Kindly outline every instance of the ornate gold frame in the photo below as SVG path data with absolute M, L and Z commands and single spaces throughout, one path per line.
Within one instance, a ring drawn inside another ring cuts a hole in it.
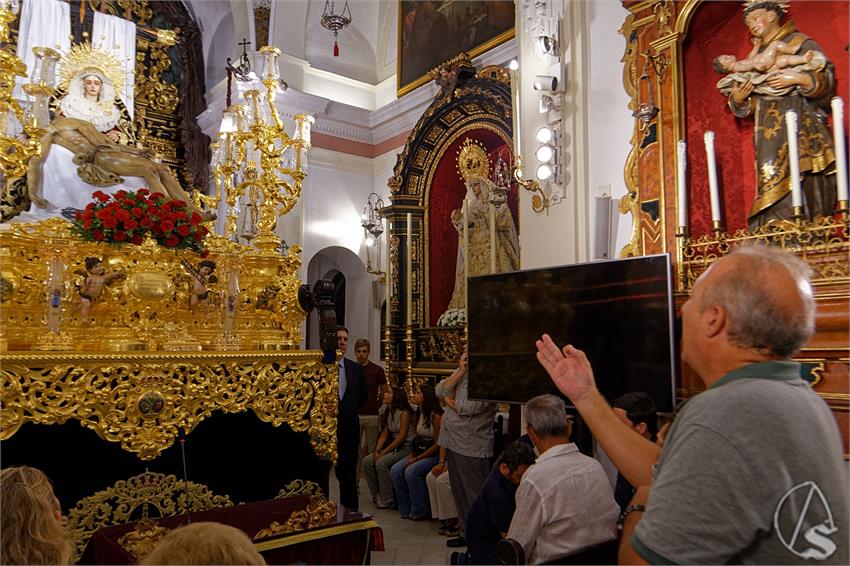
M 9 439 L 24 423 L 59 424 L 71 419 L 94 431 L 104 440 L 121 444 L 122 448 L 145 460 L 151 460 L 174 443 L 180 429 L 189 432 L 201 421 L 218 411 L 229 413 L 251 410 L 263 421 L 276 426 L 286 424 L 296 432 L 308 432 L 315 452 L 321 457 L 336 460 L 336 414 L 337 402 L 335 366 L 325 366 L 318 352 L 256 352 L 86 354 L 82 353 L 7 353 L 0 356 L 0 379 L 3 391 L 0 413 L 0 440 Z

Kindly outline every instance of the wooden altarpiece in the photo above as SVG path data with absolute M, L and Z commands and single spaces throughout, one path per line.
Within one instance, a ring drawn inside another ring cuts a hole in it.
M 452 372 L 463 351 L 465 340 L 463 327 L 437 327 L 437 320 L 446 307 L 454 276 L 457 250 L 451 225 L 436 220 L 441 213 L 444 218 L 450 208 L 459 206 L 463 194 L 457 185 L 462 185 L 457 163 L 458 150 L 463 143 L 472 140 L 490 154 L 492 170 L 496 160 L 501 156 L 509 166 L 512 143 L 512 114 L 509 69 L 493 66 L 476 71 L 464 53 L 440 67 L 447 72 L 441 79 L 438 69 L 431 72 L 442 88 L 414 128 L 394 168 L 394 173 L 388 182 L 391 204 L 381 211 L 390 224 L 391 322 L 386 328 L 384 338 L 390 376 L 393 382 L 431 380 Z M 512 188 L 509 198 L 516 219 L 516 189 Z M 412 219 L 410 248 L 407 244 L 407 214 Z M 411 287 L 411 310 L 407 303 L 407 286 Z M 450 182 L 455 184 L 453 196 L 448 195 Z
M 812 220 L 794 219 L 748 230 L 746 216 L 755 194 L 751 121 L 736 119 L 726 105 L 726 98 L 713 85 L 720 78 L 709 66 L 717 43 L 736 33 L 737 55 L 742 58 L 751 48 L 740 2 L 648 0 L 640 1 L 622 0 L 629 13 L 620 31 L 625 39 L 623 81 L 635 121 L 624 173 L 628 193 L 619 201 L 620 212 L 631 216 L 633 227 L 629 243 L 619 252 L 622 257 L 669 252 L 673 258 L 679 311 L 699 274 L 737 244 L 753 241 L 769 242 L 798 254 L 812 266 L 817 305 L 816 335 L 796 357 L 818 394 L 830 404 L 848 445 L 848 265 L 847 211 Z M 843 2 L 792 2 L 790 16 L 801 31 L 813 34 L 835 66 L 837 94 L 848 101 L 847 4 Z M 708 205 L 709 197 L 703 132 L 726 127 L 728 133 L 717 153 L 723 177 L 731 180 L 722 187 L 724 226 L 713 225 Z M 687 140 L 688 224 L 683 231 L 677 224 L 677 140 Z M 687 366 L 682 368 L 678 396 L 688 398 L 704 388 L 696 376 Z M 695 64 L 708 58 L 708 66 Z

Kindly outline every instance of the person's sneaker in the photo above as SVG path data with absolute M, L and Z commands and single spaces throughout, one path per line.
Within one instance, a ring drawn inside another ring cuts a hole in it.
M 447 540 L 446 543 L 447 547 L 456 548 L 465 547 L 467 543 L 465 537 L 460 535 L 455 538 Z
M 376 502 L 376 507 L 379 509 L 389 509 L 394 508 L 395 504 L 394 501 L 386 501 L 378 500 L 377 504 Z
M 438 534 L 445 536 L 453 537 L 457 537 L 461 532 L 460 528 L 455 525 L 446 525 L 439 530 Z

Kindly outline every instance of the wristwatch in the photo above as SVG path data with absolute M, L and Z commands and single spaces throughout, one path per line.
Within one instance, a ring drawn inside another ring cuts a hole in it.
M 621 513 L 618 522 L 621 526 L 625 520 L 631 513 L 636 512 L 646 512 L 646 507 L 642 504 L 629 504 Z

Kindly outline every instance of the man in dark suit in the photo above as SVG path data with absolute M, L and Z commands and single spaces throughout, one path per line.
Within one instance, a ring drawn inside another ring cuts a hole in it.
M 357 462 L 360 438 L 359 409 L 367 402 L 367 386 L 361 365 L 352 360 L 344 357 L 348 346 L 348 329 L 341 326 L 337 330 L 338 349 L 343 354 L 338 366 L 339 378 L 339 404 L 337 420 L 337 451 L 336 474 L 339 484 L 341 504 L 351 510 L 359 510 L 358 490 Z

